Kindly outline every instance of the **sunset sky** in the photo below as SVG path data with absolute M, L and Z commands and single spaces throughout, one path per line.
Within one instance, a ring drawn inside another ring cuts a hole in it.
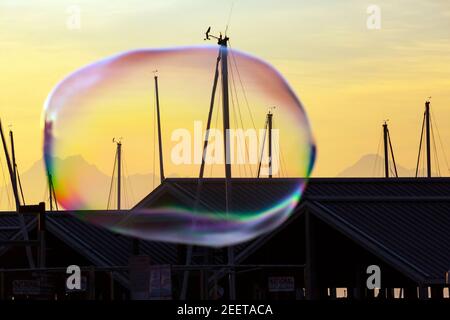
M 446 0 L 340 0 L 296 1 L 242 0 L 227 1 L 141 0 L 116 1 L 108 0 L 1 0 L 0 5 L 0 93 L 0 116 L 5 128 L 12 124 L 16 137 L 18 162 L 23 172 L 42 157 L 42 134 L 41 119 L 44 101 L 53 87 L 68 74 L 89 63 L 125 50 L 204 44 L 203 34 L 208 26 L 223 31 L 229 19 L 229 33 L 233 47 L 248 52 L 269 62 L 283 74 L 305 106 L 318 147 L 317 162 L 312 176 L 334 176 L 366 154 L 376 153 L 383 120 L 388 118 L 397 162 L 408 168 L 415 167 L 425 98 L 432 95 L 432 108 L 446 151 L 450 155 L 450 10 L 450 2 Z M 366 26 L 367 8 L 371 3 L 381 7 L 381 30 L 369 30 Z M 74 5 L 80 7 L 80 29 L 71 29 L 66 25 Z M 445 161 L 441 155 L 441 166 L 445 168 Z

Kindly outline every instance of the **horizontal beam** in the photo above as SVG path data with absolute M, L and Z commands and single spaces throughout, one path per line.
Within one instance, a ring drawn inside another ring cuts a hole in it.
M 233 268 L 237 269 L 248 268 L 304 268 L 305 264 L 293 265 L 288 264 L 284 265 L 255 264 L 237 265 L 226 265 L 170 265 L 172 270 L 176 271 L 185 270 L 195 270 L 223 268 Z M 0 272 L 28 272 L 32 271 L 51 272 L 66 272 L 66 268 L 59 267 L 55 268 L 33 268 L 11 269 L 0 269 Z M 128 271 L 130 266 L 103 266 L 101 267 L 94 267 L 94 270 L 99 272 L 106 271 Z M 92 266 L 80 266 L 81 271 L 88 271 L 92 270 Z M 155 267 L 158 265 L 151 265 L 151 267 Z
M 43 205 L 20 205 L 19 208 L 19 213 L 37 213 L 44 212 L 45 210 L 45 206 Z
M 38 246 L 40 242 L 36 240 L 0 240 L 0 246 Z
M 381 202 L 443 202 L 450 202 L 450 196 L 393 196 L 388 195 L 382 196 L 341 196 L 337 195 L 335 196 L 331 195 L 323 196 L 310 196 L 306 195 L 302 199 L 302 201 L 317 202 Z M 393 180 L 396 178 L 389 178 Z
M 17 231 L 21 229 L 20 227 L 16 226 L 3 226 L 5 227 L 0 227 L 0 231 Z

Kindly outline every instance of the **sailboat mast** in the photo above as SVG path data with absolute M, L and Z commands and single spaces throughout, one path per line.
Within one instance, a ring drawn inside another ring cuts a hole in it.
M 219 61 L 221 65 L 222 95 L 223 115 L 224 149 L 225 161 L 225 195 L 226 213 L 230 212 L 231 186 L 231 178 L 232 174 L 231 167 L 231 150 L 230 131 L 229 108 L 228 75 L 228 43 L 229 39 L 226 35 L 217 37 L 210 34 L 211 28 L 210 26 L 206 32 L 205 40 L 209 40 L 211 38 L 217 39 L 220 46 L 219 55 L 216 66 L 216 76 L 217 74 L 217 68 Z M 233 247 L 227 247 L 227 253 L 228 263 L 230 270 L 228 275 L 229 289 L 229 296 L 230 300 L 235 300 L 236 296 L 235 283 L 235 272 L 233 268 L 235 263 Z M 208 122 L 209 124 L 213 105 L 217 79 L 215 75 L 209 118 L 208 116 Z M 200 178 L 203 176 L 204 160 L 206 153 L 207 141 L 204 147 L 202 165 L 200 172 Z M 187 278 L 185 273 L 182 296 L 185 296 L 185 289 L 187 286 Z M 201 185 L 200 181 L 197 193 L 197 199 Z M 191 252 L 192 254 L 192 247 L 190 247 Z
M 10 159 L 9 154 L 6 142 L 1 123 L 1 120 L 0 122 L 0 132 L 6 160 L 9 173 L 12 187 L 16 206 L 16 210 L 18 211 L 20 206 L 20 201 L 18 193 L 17 184 L 17 180 L 15 179 L 13 165 L 11 162 L 11 157 Z
M 388 143 L 388 131 L 387 122 L 385 121 L 383 125 L 383 138 L 384 144 L 383 142 L 384 148 L 384 160 L 385 166 L 384 164 L 385 174 L 385 178 L 389 178 L 389 162 Z
M 426 147 L 427 167 L 427 177 L 430 178 L 431 176 L 431 136 L 430 131 L 431 133 L 430 126 L 430 121 L 431 123 L 430 114 L 430 102 L 428 99 L 425 104 L 425 113 L 426 135 Z
M 13 133 L 11 129 L 9 132 L 10 137 L 11 149 L 12 158 L 13 174 L 13 178 L 16 182 L 16 187 L 17 185 L 17 167 L 15 154 L 14 139 Z
M 121 180 L 122 176 L 121 169 L 122 145 L 121 141 L 118 141 L 117 144 L 117 168 L 118 172 L 117 187 L 117 210 L 121 210 Z
M 273 166 L 272 157 L 272 122 L 273 114 L 269 111 L 268 116 L 267 114 L 268 122 L 268 143 L 269 161 L 269 178 L 272 178 L 272 164 Z
M 49 197 L 50 207 L 50 211 L 53 211 L 53 193 L 52 182 L 52 178 L 51 174 L 48 173 L 48 183 Z
M 156 102 L 157 121 L 158 129 L 158 136 L 159 150 L 160 170 L 160 178 L 162 182 L 165 178 L 164 173 L 163 156 L 162 145 L 161 126 L 160 113 L 159 100 L 158 81 L 158 77 L 156 74 L 154 78 L 155 82 Z
M 216 92 L 219 74 L 219 67 L 221 55 L 219 52 L 219 56 L 217 58 L 216 62 L 214 79 L 213 84 L 209 110 L 206 130 L 204 142 L 202 154 L 202 159 L 199 176 L 199 179 L 203 179 L 206 158 L 206 154 L 208 145 L 209 137 L 209 132 L 210 130 L 213 111 Z
M 229 38 L 225 36 L 224 38 L 220 37 L 218 43 L 220 46 L 221 66 L 222 84 L 222 91 L 223 113 L 223 123 L 224 137 L 225 171 L 225 176 L 227 180 L 231 179 L 231 162 L 230 135 L 229 104 L 228 79 L 228 49 L 227 45 Z
M 225 162 L 225 173 L 226 195 L 226 212 L 228 213 L 230 209 L 231 189 L 231 160 L 230 135 L 229 106 L 228 83 L 228 49 L 227 44 L 229 39 L 225 34 L 225 38 L 219 37 L 218 44 L 220 45 L 221 61 L 222 86 L 223 108 L 223 120 L 224 140 Z M 229 297 L 232 301 L 236 299 L 235 284 L 235 273 L 233 269 L 228 275 L 229 285 Z M 234 255 L 234 250 L 232 246 L 227 248 L 228 263 L 232 270 L 235 264 Z

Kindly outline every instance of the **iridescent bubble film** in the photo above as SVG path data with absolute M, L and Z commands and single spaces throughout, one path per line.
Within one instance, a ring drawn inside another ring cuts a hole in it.
M 200 46 L 165 49 L 141 49 L 118 54 L 93 63 L 74 72 L 61 81 L 48 96 L 44 112 L 44 153 L 47 170 L 51 176 L 56 198 L 60 206 L 82 219 L 120 233 L 144 239 L 220 247 L 247 241 L 279 226 L 291 215 L 301 197 L 314 163 L 315 145 L 307 117 L 301 103 L 284 78 L 272 66 L 257 58 L 233 49 L 227 49 L 227 86 L 224 77 L 218 46 Z M 230 157 L 231 179 L 225 180 L 224 117 L 224 99 L 228 92 Z M 162 149 L 165 179 L 161 182 L 160 175 L 155 79 L 157 76 L 160 113 Z M 209 138 L 202 180 L 198 180 L 208 119 L 210 123 Z M 121 142 L 121 160 L 117 161 L 117 141 Z M 218 69 L 217 85 L 212 99 L 216 65 Z M 269 117 L 272 128 L 271 135 L 272 145 L 269 149 Z M 120 188 L 117 183 L 119 163 L 121 174 Z M 121 211 L 116 211 L 120 191 Z

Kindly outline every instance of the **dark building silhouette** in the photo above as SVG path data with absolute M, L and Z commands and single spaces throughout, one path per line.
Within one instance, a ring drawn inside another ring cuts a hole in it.
M 441 299 L 448 288 L 447 279 L 450 263 L 450 178 L 420 179 L 315 179 L 311 180 L 300 203 L 288 221 L 273 232 L 234 247 L 237 299 L 335 299 L 338 292 L 345 292 L 348 299 L 374 299 L 375 292 L 366 288 L 367 266 L 376 265 L 381 268 L 381 288 L 375 299 L 391 299 L 400 292 L 405 299 Z M 186 246 L 141 240 L 137 243 L 132 239 L 82 221 L 65 212 L 47 213 L 46 230 L 46 271 L 24 270 L 28 268 L 24 247 L 1 247 L 0 252 L 0 289 L 2 299 L 44 297 L 52 299 L 130 299 L 129 260 L 133 253 L 133 245 L 139 247 L 139 254 L 149 256 L 151 265 L 171 265 L 172 299 L 179 299 L 186 267 Z M 190 267 L 187 299 L 227 299 L 228 288 L 225 250 L 208 249 L 208 254 L 194 254 Z M 245 202 L 233 204 L 248 208 L 275 197 L 292 185 L 292 179 L 233 179 L 233 191 L 238 190 Z M 155 207 L 168 203 L 185 204 L 195 200 L 197 179 L 166 179 L 162 184 L 138 204 L 139 207 Z M 81 266 L 87 283 L 87 290 L 76 293 L 67 293 L 65 289 L 65 267 L 73 264 Z M 205 179 L 203 187 L 208 196 L 204 198 L 205 205 L 216 207 L 223 203 L 224 179 Z M 40 294 L 14 294 L 13 280 L 44 279 L 51 284 Z M 15 213 L 1 213 L 0 218 L 0 240 L 21 239 L 21 233 L 12 226 L 17 225 Z M 36 218 L 27 215 L 26 222 L 32 239 L 36 234 Z M 209 268 L 203 268 L 207 255 Z M 277 287 L 283 281 L 288 283 L 283 288 Z M 90 214 L 110 214 L 102 211 Z

